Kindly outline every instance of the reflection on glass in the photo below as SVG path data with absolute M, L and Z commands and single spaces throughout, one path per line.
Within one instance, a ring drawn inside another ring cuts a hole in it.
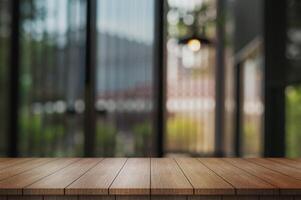
M 287 24 L 288 28 L 287 33 L 287 46 L 286 53 L 288 61 L 289 67 L 288 73 L 289 81 L 294 83 L 286 88 L 286 138 L 286 156 L 291 157 L 301 157 L 301 147 L 300 143 L 301 139 L 301 134 L 300 130 L 301 126 L 300 119 L 301 121 L 301 88 L 300 84 L 301 80 L 300 76 L 301 54 L 301 15 L 300 11 L 301 7 L 301 2 L 297 0 L 288 0 L 287 3 Z
M 10 45 L 9 47 L 10 39 L 10 0 L 1 0 L 0 3 L 0 156 L 1 156 L 5 155 L 7 146 L 6 147 L 7 143 L 6 134 L 8 121 L 7 120 L 7 103 L 8 97 L 7 99 L 8 91 L 8 81 L 9 57 L 9 53 Z
M 167 100 L 166 105 L 167 115 L 165 151 L 169 154 L 200 154 L 205 155 L 212 154 L 214 149 L 214 122 L 215 96 L 214 92 L 215 84 L 215 48 L 214 44 L 215 36 L 215 31 L 216 9 L 215 1 L 209 0 L 200 1 L 198 0 L 169 0 L 168 3 L 169 8 L 167 14 L 168 29 L 167 44 Z
M 263 116 L 264 112 L 263 103 L 263 68 L 262 47 L 260 42 L 259 45 L 244 61 L 242 64 L 242 92 L 242 121 L 241 119 L 242 127 L 242 155 L 250 157 L 261 156 L 263 151 Z
M 97 41 L 97 62 L 96 109 L 98 114 L 97 121 L 96 144 L 96 154 L 102 156 L 145 156 L 150 155 L 152 128 L 152 101 L 153 97 L 152 90 L 152 70 L 154 22 L 154 0 L 128 0 L 124 1 L 116 0 L 102 0 L 97 2 L 97 28 L 98 32 Z
M 30 1 L 21 1 L 21 47 L 20 96 L 19 129 L 20 133 L 19 150 L 21 155 L 28 156 L 78 156 L 82 155 L 83 125 L 82 115 L 83 111 L 84 64 L 85 60 L 84 56 L 85 32 L 85 5 L 86 1 L 82 0 L 32 0 Z
M 234 156 L 234 137 L 235 129 L 234 125 L 235 115 L 235 78 L 234 73 L 235 75 L 234 67 L 235 65 L 234 60 L 234 54 L 235 56 L 234 49 L 235 44 L 234 33 L 234 1 L 228 0 L 226 2 L 224 13 L 225 19 L 225 47 L 224 51 L 225 55 L 225 97 L 224 128 L 224 152 L 226 156 Z
M 291 157 L 300 157 L 301 155 L 301 147 L 300 143 L 301 139 L 301 132 L 300 134 L 301 126 L 301 122 L 300 124 L 301 116 L 301 87 L 298 83 L 298 85 L 294 85 L 290 86 L 287 87 L 285 92 L 286 96 L 286 156 Z

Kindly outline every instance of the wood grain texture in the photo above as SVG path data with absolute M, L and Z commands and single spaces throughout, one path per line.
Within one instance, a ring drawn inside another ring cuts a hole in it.
M 301 162 L 299 162 L 296 160 L 285 158 L 269 158 L 267 159 L 275 162 L 276 162 L 292 167 L 299 169 L 301 169 Z
M 21 195 L 22 193 L 23 188 L 37 181 L 46 176 L 50 175 L 55 172 L 69 165 L 78 160 L 79 159 L 73 158 L 69 158 L 67 159 L 58 159 L 41 166 L 25 172 L 14 176 L 4 180 L 0 182 L 0 195 Z
M 277 194 L 278 192 L 277 188 L 270 184 L 253 175 L 250 174 L 234 166 L 227 162 L 217 158 L 202 158 L 200 159 L 199 159 L 202 163 L 224 179 L 232 185 L 236 190 L 236 194 L 250 195 L 267 194 L 265 195 L 271 194 L 269 195 Z
M 260 196 L 260 198 L 258 199 L 263 200 L 294 200 L 294 196 Z
M 167 158 L 151 158 L 151 194 L 154 195 L 189 195 L 193 194 L 193 188 L 177 164 L 173 159 Z
M 2 162 L 0 162 L 0 169 L 4 169 L 12 166 L 17 165 L 24 162 L 27 162 L 34 159 L 32 158 L 18 158 L 16 159 L 6 159 Z
M 116 198 L 116 200 L 149 200 L 152 198 L 149 196 L 142 195 L 144 196 L 138 195 L 134 196 L 126 195 L 121 195 L 123 196 L 117 195 Z
M 203 195 L 201 196 L 188 196 L 187 200 L 222 200 L 222 196 L 217 196 L 213 195 L 207 196 L 208 195 Z
M 10 200 L 43 200 L 43 196 L 19 196 L 11 195 L 13 196 L 8 196 L 7 199 Z
M 1 159 L 0 157 L 0 162 L 8 161 L 9 160 L 14 159 L 12 158 L 2 157 Z
M 296 194 L 296 191 L 301 188 L 301 181 L 296 179 L 277 172 L 261 166 L 256 164 L 249 161 L 249 159 L 244 160 L 242 159 L 236 159 L 226 158 L 222 159 L 243 170 L 248 172 L 262 179 L 267 182 L 276 187 L 280 190 L 280 193 L 284 188 L 287 194 Z
M 219 176 L 205 166 L 195 158 L 177 158 L 175 159 L 179 166 L 181 168 L 185 175 L 192 185 L 194 189 L 194 194 L 211 195 L 217 195 L 221 194 L 225 195 L 229 194 L 235 194 L 235 191 L 233 187 Z
M 183 195 L 167 195 L 169 196 L 165 195 L 154 195 L 156 196 L 151 196 L 151 200 L 187 200 L 187 196 Z
M 116 196 L 101 195 L 92 195 L 94 196 L 88 195 L 83 195 L 85 196 L 80 195 L 78 198 L 78 200 L 116 200 L 115 197 Z
M 1 170 L 0 171 L 0 181 L 10 177 L 32 169 L 47 163 L 51 161 L 53 161 L 56 159 L 46 158 L 37 158 L 39 159 L 29 160 L 26 162 L 22 162 L 20 163 Z
M 257 159 L 213 158 L 130 158 L 108 158 L 104 159 L 98 158 L 89 158 L 85 159 L 75 158 L 36 158 L 0 159 L 0 200 L 14 199 L 21 200 L 34 199 L 41 200 L 46 199 L 73 200 L 134 200 L 139 199 L 166 200 L 241 199 L 273 199 L 298 200 L 301 196 L 301 180 L 297 177 L 301 174 L 300 160 L 279 158 Z
M 111 194 L 122 195 L 130 195 L 134 194 L 139 195 L 149 195 L 150 193 L 150 158 L 129 158 L 122 169 L 112 184 L 109 190 L 110 195 Z
M 116 176 L 123 166 L 127 159 L 125 158 L 107 158 L 102 161 L 91 170 L 87 173 L 81 177 L 65 189 L 65 193 L 71 195 L 105 195 L 109 194 L 109 188 Z
M 259 200 L 259 196 L 255 195 L 243 195 L 237 196 L 237 195 L 235 196 L 223 196 L 222 199 L 225 200 Z
M 301 170 L 293 167 L 288 166 L 284 164 L 270 160 L 261 158 L 251 158 L 247 160 L 259 165 L 260 165 L 264 167 L 278 172 L 294 178 L 301 180 Z
M 78 200 L 116 200 L 115 197 L 116 196 L 102 195 L 80 195 L 79 197 L 78 195 Z
M 101 161 L 103 159 L 89 158 L 83 158 L 76 162 L 55 173 L 52 174 L 32 184 L 23 189 L 23 194 L 28 195 L 64 195 L 64 189 L 73 182 L 81 176 L 87 171 L 93 167 Z
M 53 195 L 49 196 L 47 195 L 45 196 L 44 196 L 43 200 L 78 200 L 78 197 L 76 196 L 67 196 Z

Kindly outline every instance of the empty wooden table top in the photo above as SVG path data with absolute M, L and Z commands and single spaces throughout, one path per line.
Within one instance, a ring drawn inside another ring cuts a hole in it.
M 108 195 L 189 195 L 193 196 L 220 195 L 301 195 L 301 161 L 297 159 L 273 158 L 268 159 L 212 158 L 14 158 L 0 158 L 0 195 Z

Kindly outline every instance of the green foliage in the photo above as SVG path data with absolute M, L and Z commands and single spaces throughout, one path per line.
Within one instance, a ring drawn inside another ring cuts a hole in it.
M 182 150 L 190 148 L 195 142 L 192 140 L 195 138 L 195 134 L 202 134 L 201 129 L 202 131 L 202 127 L 201 122 L 187 116 L 175 115 L 177 116 L 170 117 L 167 122 L 167 132 L 168 144 L 167 144 L 169 149 L 176 150 L 180 149 Z
M 169 28 L 169 35 L 174 38 L 180 38 L 190 36 L 201 35 L 210 38 L 215 34 L 216 18 L 212 15 L 212 11 L 216 10 L 214 4 L 213 4 L 205 2 L 191 11 L 187 11 L 186 9 L 178 8 L 173 8 L 169 9 L 179 13 L 180 16 L 177 24 L 168 24 Z M 193 23 L 190 25 L 186 24 L 184 18 L 189 15 L 190 15 L 194 17 Z
M 244 155 L 249 156 L 256 156 L 260 155 L 261 151 L 261 131 L 257 129 L 260 128 L 260 124 L 257 122 L 253 120 L 246 120 L 244 121 L 243 134 L 243 148 Z
M 103 156 L 114 156 L 115 149 L 116 145 L 116 141 L 115 139 L 117 131 L 116 127 L 113 125 L 109 123 L 105 123 L 101 122 L 102 123 L 97 123 L 96 136 L 96 147 L 97 153 Z
M 289 86 L 286 90 L 286 148 L 287 156 L 292 157 L 300 157 L 301 155 L 301 88 L 300 84 L 295 86 Z
M 142 156 L 147 152 L 149 152 L 151 141 L 150 143 L 150 138 L 152 131 L 152 127 L 150 122 L 149 121 L 145 121 L 145 122 L 137 124 L 133 127 L 133 130 L 135 138 L 135 151 L 137 156 Z

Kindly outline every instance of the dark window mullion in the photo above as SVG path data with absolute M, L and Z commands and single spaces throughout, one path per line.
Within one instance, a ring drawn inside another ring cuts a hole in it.
M 97 0 L 87 0 L 87 14 L 86 21 L 87 19 L 86 34 L 86 55 L 85 85 L 85 107 L 84 130 L 84 155 L 90 157 L 95 156 L 95 148 L 96 122 L 95 99 L 95 88 L 96 66 L 96 43 L 97 39 L 96 20 Z

